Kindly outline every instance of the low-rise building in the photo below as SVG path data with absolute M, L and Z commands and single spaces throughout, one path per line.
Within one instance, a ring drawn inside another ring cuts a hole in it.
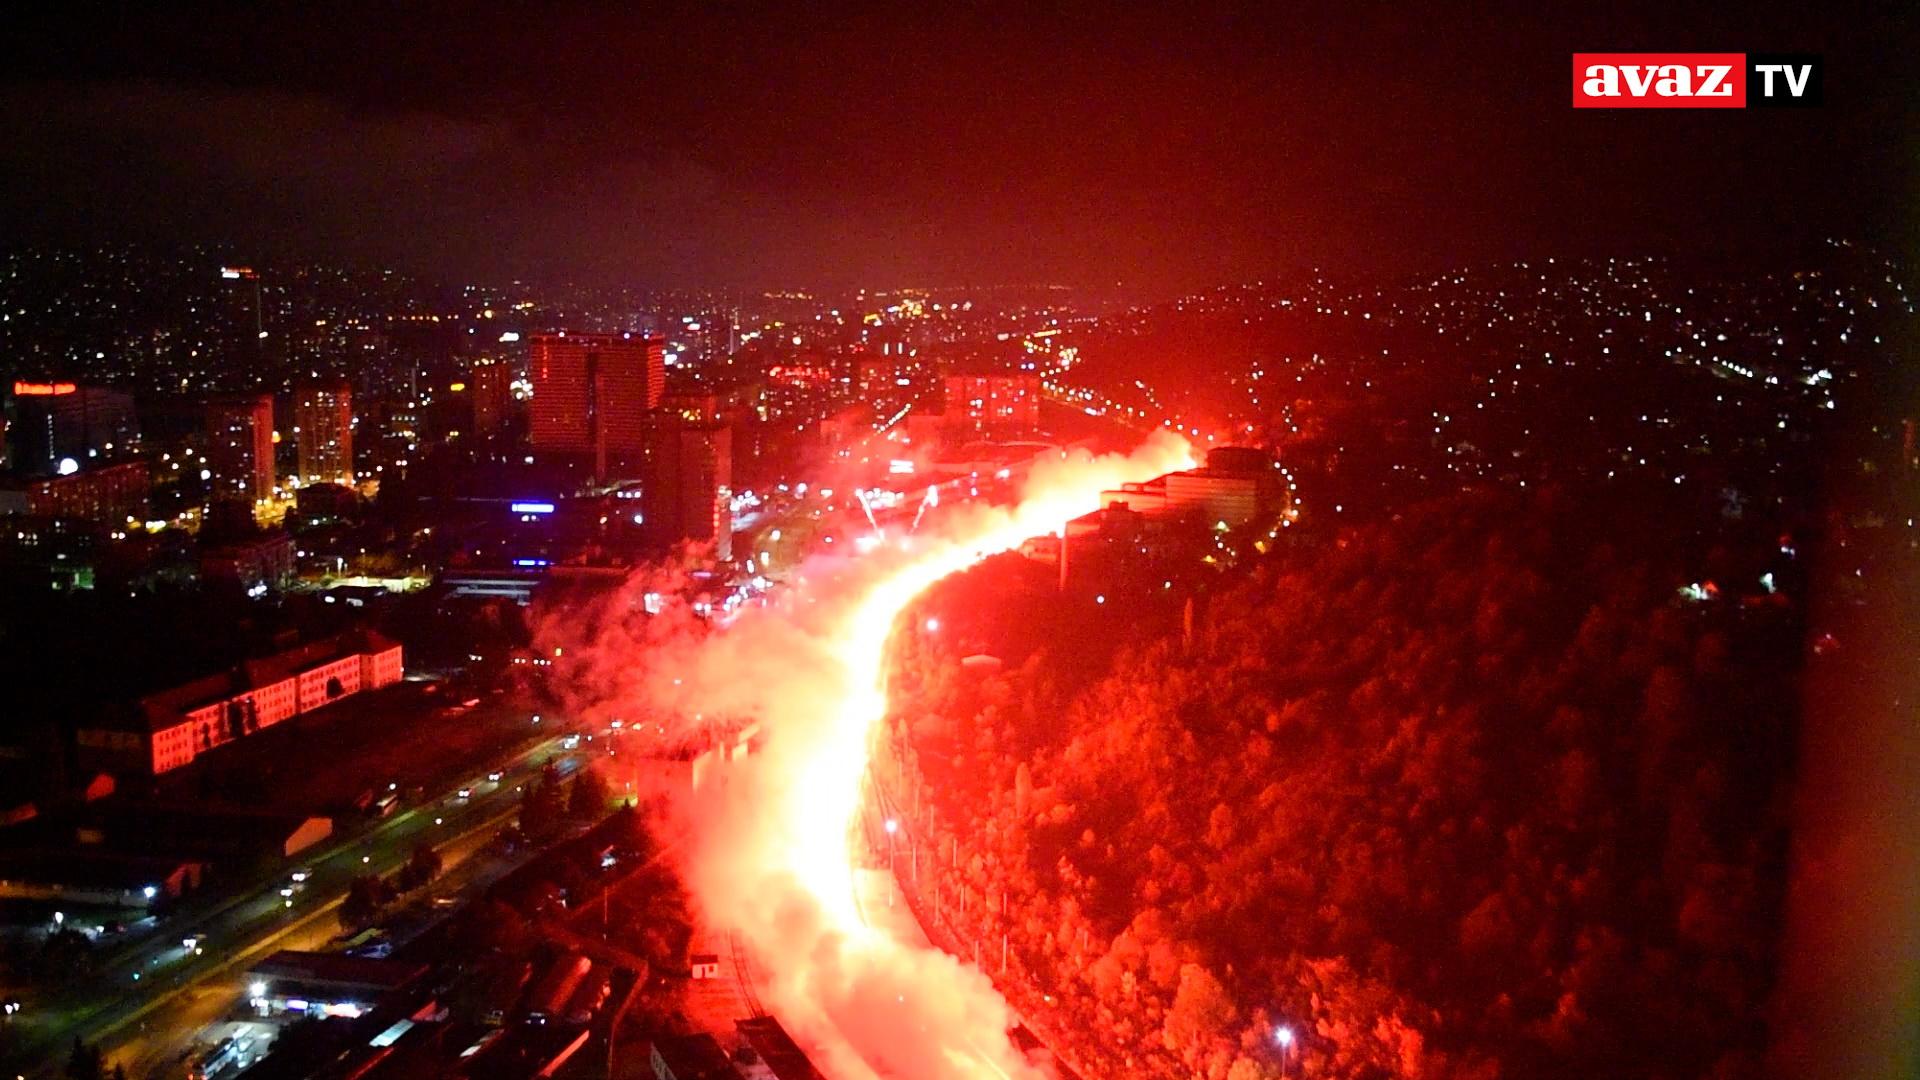
M 276 588 L 283 586 L 292 579 L 295 571 L 296 552 L 293 537 L 284 533 L 269 533 L 258 537 L 203 549 L 200 556 L 201 574 L 208 580 L 233 583 L 250 590 L 261 587 Z
M 1102 492 L 1102 508 L 1121 507 L 1151 517 L 1169 513 L 1198 513 L 1210 525 L 1223 522 L 1229 527 L 1238 527 L 1267 517 L 1285 507 L 1287 494 L 1271 456 L 1253 447 L 1224 447 L 1210 450 L 1205 467 L 1170 473 L 1146 482 L 1124 484 L 1121 488 Z
M 760 1061 L 777 1080 L 824 1080 L 821 1073 L 816 1069 L 776 1019 L 770 1015 L 735 1021 L 735 1027 L 742 1040 L 753 1049 Z
M 352 631 L 242 664 L 142 698 L 131 709 L 81 728 L 76 736 L 82 761 L 91 767 L 157 775 L 188 765 L 205 752 L 342 698 L 399 682 L 403 673 L 402 646 L 370 631 Z
M 129 461 L 36 480 L 27 489 L 28 513 L 45 517 L 75 519 L 124 527 L 129 520 L 144 521 L 148 516 L 152 482 L 147 464 L 142 461 Z
M 650 1052 L 650 1062 L 655 1080 L 738 1080 L 740 1075 L 719 1042 L 710 1034 L 703 1033 L 681 1036 L 665 1036 L 653 1040 Z
M 427 972 L 427 965 L 384 958 L 359 957 L 333 953 L 281 950 L 259 961 L 247 972 L 248 998 L 255 1009 L 267 1014 L 290 1012 L 313 1016 L 356 1018 L 370 1010 L 375 1002 L 421 978 Z

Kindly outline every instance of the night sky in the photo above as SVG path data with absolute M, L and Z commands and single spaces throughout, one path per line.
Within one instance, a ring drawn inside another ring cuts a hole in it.
M 715 13 L 697 5 L 632 5 L 627 14 L 479 14 L 428 4 L 373 14 L 331 5 L 26 16 L 0 43 L 0 240 L 215 242 L 268 258 L 335 258 L 398 265 L 453 281 L 513 277 L 650 285 L 1126 284 L 1157 291 L 1321 267 L 1361 273 L 1425 270 L 1497 258 L 1663 251 L 1742 256 L 1835 233 L 1898 247 L 1912 239 L 1920 35 L 1899 4 L 1856 9 L 1809 3 L 1775 15 L 1741 3 L 1694 15 L 1606 3 L 1546 15 L 1523 4 L 1447 16 L 1412 4 L 1363 15 L 1341 6 L 1054 8 L 1049 14 L 941 4 Z M 1825 56 L 1826 107 L 1810 111 L 1578 111 L 1569 107 L 1570 53 L 1611 50 L 1810 51 Z

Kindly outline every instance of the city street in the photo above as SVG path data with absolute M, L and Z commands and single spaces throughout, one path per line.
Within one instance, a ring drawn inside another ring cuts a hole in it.
M 95 987 L 14 1019 L 25 1060 L 36 1063 L 24 1075 L 55 1076 L 74 1037 L 102 1046 L 109 1061 L 120 1060 L 122 1048 L 148 1067 L 193 1042 L 200 1029 L 229 1010 L 244 990 L 235 980 L 245 965 L 277 949 L 322 949 L 340 933 L 336 912 L 353 877 L 369 873 L 389 874 L 403 864 L 417 843 L 431 843 L 440 851 L 449 871 L 463 863 L 519 811 L 521 789 L 553 758 L 564 776 L 576 767 L 555 738 L 546 739 L 504 763 L 499 783 L 484 783 L 466 800 L 457 799 L 457 787 L 394 814 L 366 833 L 335 845 L 304 864 L 313 874 L 289 902 L 279 893 L 287 878 L 283 873 L 188 920 L 179 920 L 135 947 L 108 958 Z

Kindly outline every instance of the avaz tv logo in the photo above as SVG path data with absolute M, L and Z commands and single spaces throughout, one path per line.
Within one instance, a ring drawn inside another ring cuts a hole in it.
M 1822 58 L 1813 54 L 1669 53 L 1577 53 L 1573 55 L 1573 104 L 1575 108 L 1677 108 L 1816 107 L 1822 103 Z

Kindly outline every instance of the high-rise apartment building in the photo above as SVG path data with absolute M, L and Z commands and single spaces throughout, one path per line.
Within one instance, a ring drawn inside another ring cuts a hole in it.
M 506 424 L 512 405 L 513 368 L 504 359 L 484 359 L 474 362 L 465 383 L 472 414 L 471 419 L 473 435 L 484 438 L 498 434 Z
M 272 396 L 263 394 L 216 398 L 208 403 L 206 412 L 208 441 L 206 456 L 209 479 L 210 501 L 235 501 L 254 502 L 270 497 L 275 485 Z
M 350 386 L 344 381 L 307 384 L 297 391 L 295 399 L 295 418 L 299 474 L 303 483 L 354 483 L 353 420 Z
M 946 425 L 973 433 L 1005 436 L 1028 433 L 1038 428 L 1041 393 L 1040 380 L 1036 374 L 1012 372 L 951 373 L 946 379 Z
M 596 477 L 608 477 L 610 468 L 639 463 L 647 451 L 649 411 L 659 404 L 665 388 L 664 339 L 635 334 L 536 334 L 530 341 L 529 370 L 533 388 L 530 438 L 536 452 L 589 457 Z
M 659 540 L 670 544 L 685 541 L 712 543 L 716 560 L 726 562 L 732 557 L 732 429 L 726 423 L 689 418 L 677 412 L 665 412 L 657 416 L 643 489 L 649 531 Z
M 258 364 L 266 354 L 265 344 L 268 334 L 262 284 L 258 274 L 252 267 L 227 265 L 220 268 L 220 282 L 214 314 L 212 349 L 224 364 L 249 366 Z
M 71 459 L 78 468 L 127 455 L 137 447 L 141 433 L 132 396 L 121 392 L 67 382 L 16 382 L 11 386 L 15 416 L 9 433 L 17 452 L 15 463 L 19 469 L 35 476 L 60 472 L 62 460 Z

